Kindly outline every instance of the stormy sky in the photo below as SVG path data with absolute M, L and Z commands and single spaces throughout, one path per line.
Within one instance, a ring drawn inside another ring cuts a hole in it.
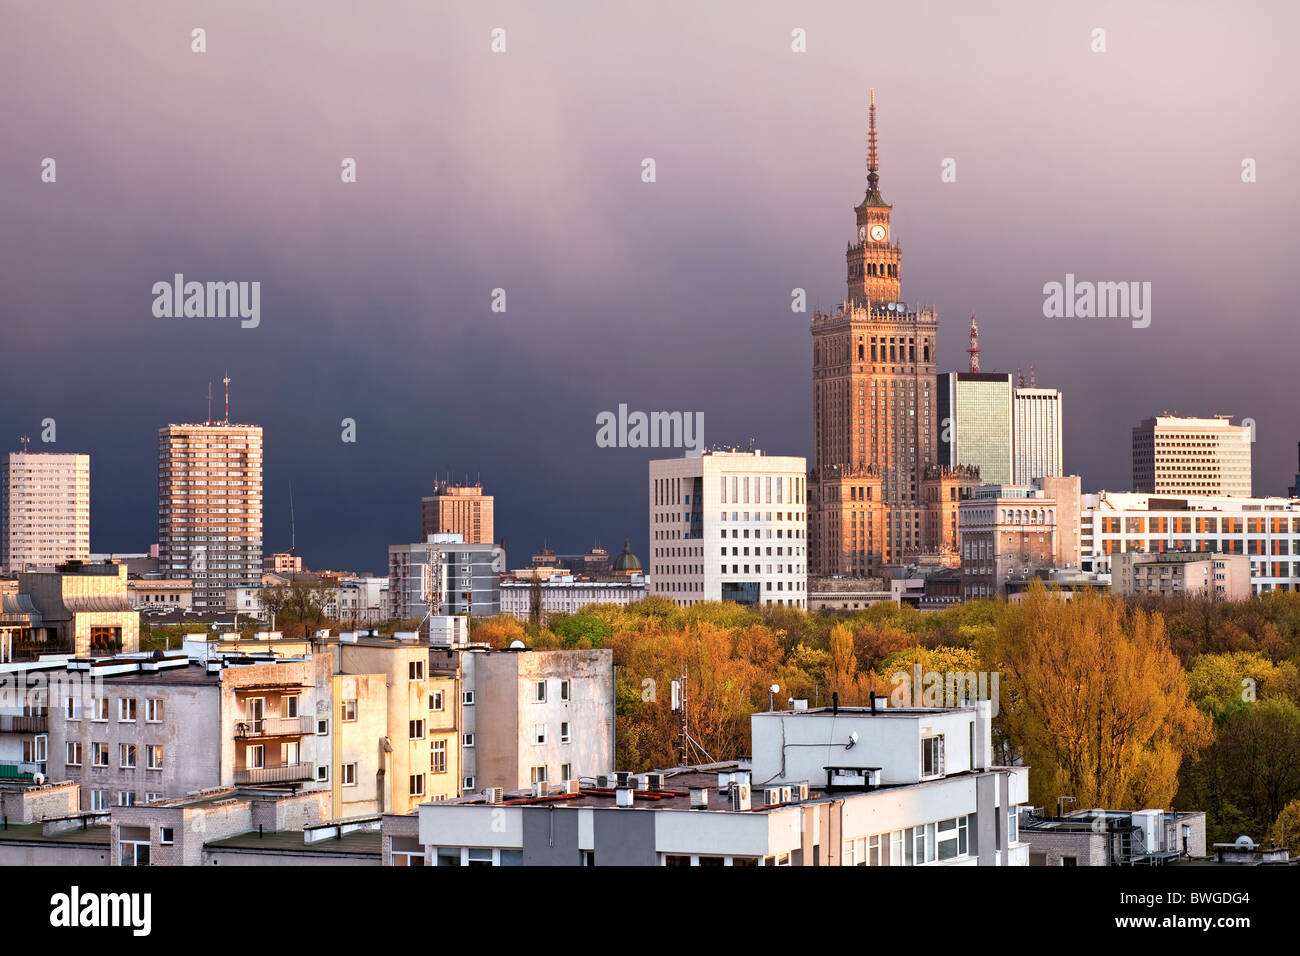
M 827 308 L 844 296 L 844 249 L 863 190 L 867 89 L 878 89 L 882 189 L 903 246 L 903 296 L 938 307 L 940 369 L 965 369 L 969 313 L 979 313 L 984 371 L 1036 367 L 1038 383 L 1065 391 L 1065 466 L 1090 490 L 1128 488 L 1131 426 L 1160 411 L 1255 419 L 1254 491 L 1283 494 L 1296 469 L 1298 222 L 1296 8 L 1288 3 L 700 3 L 264 2 L 6 4 L 0 36 L 0 448 L 56 419 L 57 443 L 36 448 L 92 455 L 92 551 L 142 551 L 156 540 L 157 427 L 206 417 L 208 383 L 232 376 L 231 419 L 265 426 L 266 551 L 288 546 L 288 483 L 295 488 L 298 548 L 312 567 L 383 570 L 387 544 L 419 539 L 419 500 L 440 474 L 479 476 L 497 500 L 497 528 L 516 568 L 546 539 L 559 551 L 632 545 L 646 559 L 646 450 L 597 448 L 595 416 L 618 408 L 704 412 L 706 441 L 812 454 L 809 316 L 790 311 L 793 287 Z M 197 281 L 260 281 L 261 325 L 247 330 L 233 319 L 155 318 L 150 287 L 178 273 Z M 1069 273 L 1086 280 L 1152 282 L 1152 322 L 1044 318 L 1042 286 Z M 344 157 L 357 160 L 357 183 L 339 181 Z M 356 419 L 357 443 L 342 442 L 341 419 Z M 206 30 L 206 53 L 191 52 L 192 28 Z M 491 30 L 506 30 L 506 53 L 491 52 Z M 806 30 L 807 53 L 791 52 L 793 29 Z M 1257 183 L 1241 182 L 1244 158 L 1256 160 Z M 57 182 L 40 181 L 44 158 L 56 160 Z M 494 288 L 506 289 L 506 312 L 490 310 Z M 957 182 L 940 181 L 945 158 L 955 159 Z M 641 181 L 645 157 L 655 159 L 657 182 Z M 1105 30 L 1105 53 L 1092 52 L 1094 28 Z

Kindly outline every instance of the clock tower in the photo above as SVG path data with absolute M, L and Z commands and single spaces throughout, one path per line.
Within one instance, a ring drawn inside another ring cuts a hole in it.
M 865 306 L 868 301 L 898 302 L 901 298 L 901 246 L 891 240 L 890 219 L 892 208 L 880 194 L 876 141 L 876 117 L 875 96 L 873 90 L 870 98 L 867 166 L 868 170 L 868 188 L 863 200 L 856 208 L 856 242 L 851 242 L 846 250 L 848 299 L 852 304 Z

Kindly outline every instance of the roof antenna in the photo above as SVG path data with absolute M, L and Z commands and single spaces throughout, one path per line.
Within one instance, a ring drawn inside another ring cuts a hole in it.
M 24 434 L 19 440 L 23 447 L 24 453 L 29 453 L 29 448 L 30 438 L 28 435 Z
M 979 357 L 980 351 L 978 343 L 978 327 L 975 314 L 973 312 L 971 316 L 970 335 L 970 346 L 967 350 L 970 356 L 970 363 L 969 370 L 972 374 L 980 372 L 979 363 Z
M 290 510 L 291 512 L 291 540 L 290 555 L 296 554 L 296 534 L 295 525 L 294 502 L 292 484 L 290 479 L 289 484 Z
M 224 424 L 228 426 L 230 424 L 229 413 L 229 385 L 231 381 L 227 371 L 223 379 L 223 382 L 225 386 L 225 417 Z
M 1018 383 L 1018 388 L 1022 389 L 1025 388 L 1025 377 L 1023 374 L 1022 369 L 1018 367 L 1016 371 L 1017 371 Z
M 1035 366 L 1031 363 L 1030 370 L 1030 388 L 1035 388 L 1036 386 Z
M 208 387 L 208 406 L 207 417 L 204 423 L 209 425 L 212 424 L 212 415 L 211 411 L 212 395 L 212 385 L 211 380 L 209 380 Z

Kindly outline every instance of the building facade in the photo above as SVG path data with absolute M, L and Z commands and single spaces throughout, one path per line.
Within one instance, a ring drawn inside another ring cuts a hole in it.
M 0 473 L 0 567 L 10 572 L 57 565 L 72 560 L 87 560 L 90 546 L 90 524 L 89 455 L 13 452 L 4 459 Z
M 1244 554 L 1211 554 L 1207 552 L 1162 552 L 1153 553 L 1129 552 L 1114 556 L 1112 563 L 1112 592 L 1122 595 L 1184 596 L 1215 601 L 1241 601 L 1251 597 L 1250 559 Z
M 551 615 L 572 613 L 589 604 L 611 604 L 623 606 L 642 600 L 647 596 L 647 585 L 643 574 L 632 574 L 621 580 L 587 580 L 564 574 L 557 574 L 535 581 L 522 576 L 501 582 L 501 613 L 523 621 L 532 617 L 534 601 L 540 597 L 540 615 L 544 621 Z
M 505 569 L 505 551 L 496 545 L 466 543 L 459 534 L 432 534 L 424 542 L 389 546 L 388 598 L 392 615 L 399 619 L 421 619 L 427 614 L 435 616 L 465 614 L 475 617 L 495 616 L 500 613 L 500 582 Z
M 1161 495 L 1229 496 L 1250 497 L 1252 492 L 1251 463 L 1252 428 L 1245 425 L 1232 425 L 1230 416 L 1219 415 L 1212 418 L 1185 418 L 1170 416 L 1159 416 L 1144 420 L 1132 430 L 1132 475 L 1134 492 Z
M 961 503 L 960 516 L 961 557 L 961 595 L 963 599 L 1005 597 L 1009 591 L 1046 571 L 1079 569 L 1081 560 L 1079 476 L 1040 479 L 1032 486 L 982 486 L 971 500 Z
M 467 544 L 494 544 L 494 497 L 483 494 L 481 485 L 457 485 L 446 482 L 439 482 L 433 495 L 421 499 L 422 535 L 426 540 L 430 534 L 459 534 Z
M 767 604 L 806 607 L 807 561 L 806 458 L 765 455 L 761 452 L 707 451 L 680 458 L 653 460 L 649 463 L 650 595 L 668 598 L 682 607 L 703 601 L 732 601 L 746 605 Z
M 228 589 L 257 587 L 262 576 L 263 484 L 263 438 L 260 426 L 210 422 L 202 424 L 169 425 L 159 430 L 159 564 L 165 578 L 191 580 L 193 587 L 194 611 L 225 611 Z
M 1300 498 L 1182 497 L 1103 492 L 1083 496 L 1081 524 L 1082 567 L 1086 571 L 1112 575 L 1116 556 L 1128 553 L 1204 552 L 1214 555 L 1232 554 L 1248 556 L 1252 592 L 1256 594 L 1271 590 L 1300 590 Z
M 1014 472 L 1012 482 L 1019 485 L 1030 484 L 1034 479 L 1063 475 L 1062 410 L 1062 393 L 1055 389 L 1016 387 L 1013 397 L 1013 436 Z
M 951 466 L 962 465 L 978 469 L 981 481 L 986 484 L 1011 484 L 1014 471 L 1012 377 L 1009 373 L 951 372 L 939 377 L 937 384 L 939 421 L 942 427 L 940 454 L 940 463 Z

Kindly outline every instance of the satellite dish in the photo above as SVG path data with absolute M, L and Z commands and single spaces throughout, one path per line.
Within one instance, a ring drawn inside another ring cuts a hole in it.
M 526 645 L 522 641 L 516 640 L 509 645 L 510 649 L 526 649 Z
M 1247 835 L 1240 835 L 1234 842 L 1235 846 L 1242 849 L 1254 849 L 1255 844 L 1252 838 Z
M 45 774 L 39 772 L 33 773 L 33 783 L 38 786 L 44 784 L 46 780 Z

